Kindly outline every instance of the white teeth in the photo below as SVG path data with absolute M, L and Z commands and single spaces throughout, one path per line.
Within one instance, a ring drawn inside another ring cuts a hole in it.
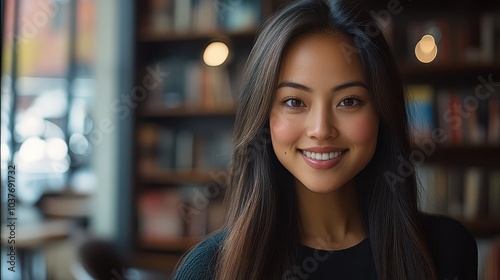
M 342 153 L 342 151 L 337 152 L 325 153 L 316 153 L 303 150 L 302 149 L 303 154 L 307 156 L 306 157 L 317 160 L 329 160 L 337 157 L 341 155 Z

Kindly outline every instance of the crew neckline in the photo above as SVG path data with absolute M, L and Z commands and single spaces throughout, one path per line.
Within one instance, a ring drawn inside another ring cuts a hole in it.
M 303 244 L 300 244 L 302 247 L 308 250 L 324 252 L 333 253 L 341 253 L 351 251 L 361 247 L 366 243 L 368 243 L 369 239 L 369 237 L 366 237 L 361 241 L 354 245 L 350 247 L 337 250 L 331 250 L 319 249 L 313 248 Z

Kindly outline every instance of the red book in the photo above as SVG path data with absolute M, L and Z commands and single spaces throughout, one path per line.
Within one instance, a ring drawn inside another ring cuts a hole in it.
M 488 125 L 487 132 L 488 144 L 494 146 L 498 146 L 500 143 L 500 96 L 491 96 L 488 101 Z
M 450 139 L 452 145 L 463 145 L 463 131 L 464 119 L 461 111 L 463 110 L 462 101 L 461 95 L 454 90 L 450 95 L 449 99 L 450 121 Z

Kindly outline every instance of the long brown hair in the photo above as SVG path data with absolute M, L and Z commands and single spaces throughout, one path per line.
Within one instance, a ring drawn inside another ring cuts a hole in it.
M 408 163 L 410 150 L 403 85 L 390 49 L 382 33 L 368 13 L 356 5 L 341 1 L 303 0 L 286 6 L 263 24 L 247 62 L 235 123 L 234 146 L 226 199 L 228 214 L 225 228 L 226 236 L 220 252 L 215 279 L 227 280 L 242 279 L 281 279 L 298 261 L 299 244 L 297 219 L 298 212 L 293 185 L 293 177 L 278 161 L 270 144 L 269 118 L 283 51 L 291 40 L 306 33 L 326 31 L 349 36 L 356 48 L 345 47 L 346 55 L 360 55 L 368 80 L 369 86 L 380 121 L 377 149 L 372 160 L 355 179 L 364 222 L 370 239 L 379 279 L 435 279 L 436 275 L 432 257 L 423 233 L 422 217 L 417 204 L 417 183 L 413 174 L 396 181 L 387 180 L 387 174 L 398 174 L 399 159 L 404 158 Z

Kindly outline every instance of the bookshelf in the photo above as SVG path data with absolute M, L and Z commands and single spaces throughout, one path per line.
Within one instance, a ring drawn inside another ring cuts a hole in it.
M 389 31 L 391 42 L 405 82 L 408 86 L 410 116 L 413 122 L 412 132 L 416 139 L 412 148 L 418 168 L 416 172 L 424 189 L 424 195 L 431 198 L 421 202 L 425 211 L 433 213 L 449 215 L 458 219 L 478 238 L 491 238 L 500 235 L 500 209 L 498 205 L 500 198 L 500 90 L 500 60 L 500 5 L 485 1 L 445 1 L 438 3 L 423 1 L 419 3 L 407 3 L 405 17 L 395 15 Z M 429 63 L 423 63 L 418 60 L 416 53 L 417 44 L 426 33 L 434 36 L 437 52 L 435 59 Z M 433 133 L 440 133 L 440 137 L 433 137 Z
M 232 130 L 235 112 L 234 94 L 237 90 L 245 60 L 252 46 L 257 25 L 286 1 L 244 0 L 230 1 L 136 0 L 135 83 L 145 89 L 147 98 L 137 89 L 134 107 L 134 126 L 132 226 L 132 242 L 135 252 L 136 266 L 171 270 L 180 256 L 209 233 L 222 224 L 225 171 L 230 157 Z M 452 99 L 461 104 L 469 96 L 474 96 L 475 88 L 491 75 L 494 82 L 500 80 L 500 8 L 485 1 L 441 1 L 437 4 L 430 1 L 405 1 L 403 12 L 392 16 L 387 32 L 405 81 L 417 93 L 409 98 L 416 110 L 412 116 L 417 122 L 416 133 L 421 140 L 432 139 L 431 132 L 441 127 L 451 139 L 438 143 L 434 141 L 435 147 L 429 154 L 424 154 L 423 160 L 417 171 L 426 193 L 435 198 L 423 204 L 427 211 L 455 216 L 465 224 L 476 237 L 500 235 L 500 212 L 492 201 L 499 194 L 500 152 L 500 124 L 492 125 L 499 116 L 500 85 L 491 93 L 492 99 L 480 100 L 477 110 L 470 113 L 476 117 L 463 118 L 460 132 L 450 130 L 451 121 L 443 122 L 441 116 L 449 110 Z M 438 53 L 434 61 L 421 64 L 415 57 L 413 48 L 423 34 L 441 27 L 441 39 L 436 41 Z M 207 45 L 215 41 L 224 42 L 229 48 L 229 56 L 221 66 L 209 67 L 203 63 L 202 55 Z M 388 1 L 375 1 L 370 3 L 375 11 L 385 10 Z M 455 26 L 467 27 L 462 35 L 457 33 Z M 474 205 L 489 205 L 484 209 L 472 209 Z M 416 142 L 412 148 L 419 152 L 421 148 Z M 470 192 L 475 199 L 466 198 Z M 487 35 L 491 40 L 480 39 Z
M 418 166 L 415 171 L 421 185 L 421 207 L 425 212 L 448 215 L 457 219 L 469 229 L 478 242 L 478 279 L 496 279 L 494 275 L 498 275 L 498 258 L 494 257 L 499 251 L 498 240 L 500 232 L 500 85 L 492 86 L 493 82 L 500 81 L 500 3 L 493 1 L 456 1 L 446 0 L 437 2 L 423 1 L 400 1 L 404 11 L 392 16 L 387 33 L 408 91 L 409 107 L 413 125 L 410 129 L 415 136 L 411 151 L 415 154 L 414 163 Z M 433 49 L 421 44 L 427 34 L 433 35 L 437 53 L 433 61 L 426 63 L 420 62 L 416 54 L 423 60 L 422 49 L 432 54 Z M 447 140 L 432 135 L 437 132 L 439 136 L 446 135 Z M 384 7 L 380 4 L 375 11 Z
M 222 226 L 224 214 L 222 203 L 225 185 L 225 174 L 232 148 L 232 131 L 236 109 L 234 100 L 245 61 L 251 49 L 258 24 L 274 10 L 280 1 L 247 0 L 227 1 L 199 0 L 195 1 L 175 0 L 136 0 L 135 72 L 135 84 L 143 87 L 148 98 L 142 98 L 142 92 L 137 89 L 134 111 L 133 197 L 132 238 L 135 266 L 153 269 L 172 270 L 180 256 L 205 236 Z M 206 47 L 213 42 L 223 42 L 229 49 L 228 58 L 219 66 L 207 66 L 203 57 Z

